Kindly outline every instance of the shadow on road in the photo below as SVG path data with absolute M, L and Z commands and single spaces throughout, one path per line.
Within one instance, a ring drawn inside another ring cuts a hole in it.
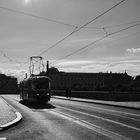
M 32 103 L 25 101 L 19 101 L 19 103 L 21 103 L 23 105 L 27 106 L 28 108 L 37 109 L 52 109 L 56 108 L 56 107 L 49 103 Z

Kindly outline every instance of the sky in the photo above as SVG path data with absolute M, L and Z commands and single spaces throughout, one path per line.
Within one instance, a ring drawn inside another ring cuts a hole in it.
M 0 0 L 0 72 L 8 75 L 17 77 L 20 80 L 25 77 L 25 73 L 29 73 L 29 58 L 32 56 L 42 56 L 45 64 L 48 59 L 50 66 L 57 67 L 60 71 L 71 72 L 87 72 L 85 73 L 111 72 L 124 73 L 125 71 L 132 76 L 140 75 L 140 4 L 140 0 L 125 0 L 121 2 L 121 0 Z

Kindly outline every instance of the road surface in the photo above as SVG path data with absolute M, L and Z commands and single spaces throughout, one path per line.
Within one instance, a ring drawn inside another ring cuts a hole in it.
M 18 95 L 4 95 L 5 100 L 15 108 L 21 113 L 23 117 L 22 121 L 15 126 L 7 130 L 0 132 L 0 138 L 6 138 L 6 140 L 23 140 L 21 139 L 28 140 L 108 140 L 112 139 L 119 140 L 139 140 L 140 136 L 140 110 L 131 109 L 111 106 L 79 102 L 68 100 L 58 99 L 52 98 L 52 100 L 47 104 L 40 105 L 21 102 Z

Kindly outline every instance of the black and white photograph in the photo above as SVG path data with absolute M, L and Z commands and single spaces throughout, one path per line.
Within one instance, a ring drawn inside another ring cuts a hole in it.
M 140 0 L 0 0 L 0 140 L 140 140 Z

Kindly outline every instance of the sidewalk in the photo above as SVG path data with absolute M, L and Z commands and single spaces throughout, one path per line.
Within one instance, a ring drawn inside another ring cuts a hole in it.
M 120 101 L 122 102 L 116 101 L 109 101 L 97 100 L 89 99 L 75 98 L 70 98 L 70 99 L 65 97 L 59 96 L 54 96 L 52 97 L 62 99 L 76 101 L 83 102 L 94 103 L 99 104 L 110 105 L 123 107 L 128 108 L 136 109 L 140 109 L 140 101 L 126 101 L 124 102 Z
M 0 96 L 0 130 L 2 130 L 7 128 L 21 120 L 22 117 L 20 113 L 18 112 L 11 106 Z

